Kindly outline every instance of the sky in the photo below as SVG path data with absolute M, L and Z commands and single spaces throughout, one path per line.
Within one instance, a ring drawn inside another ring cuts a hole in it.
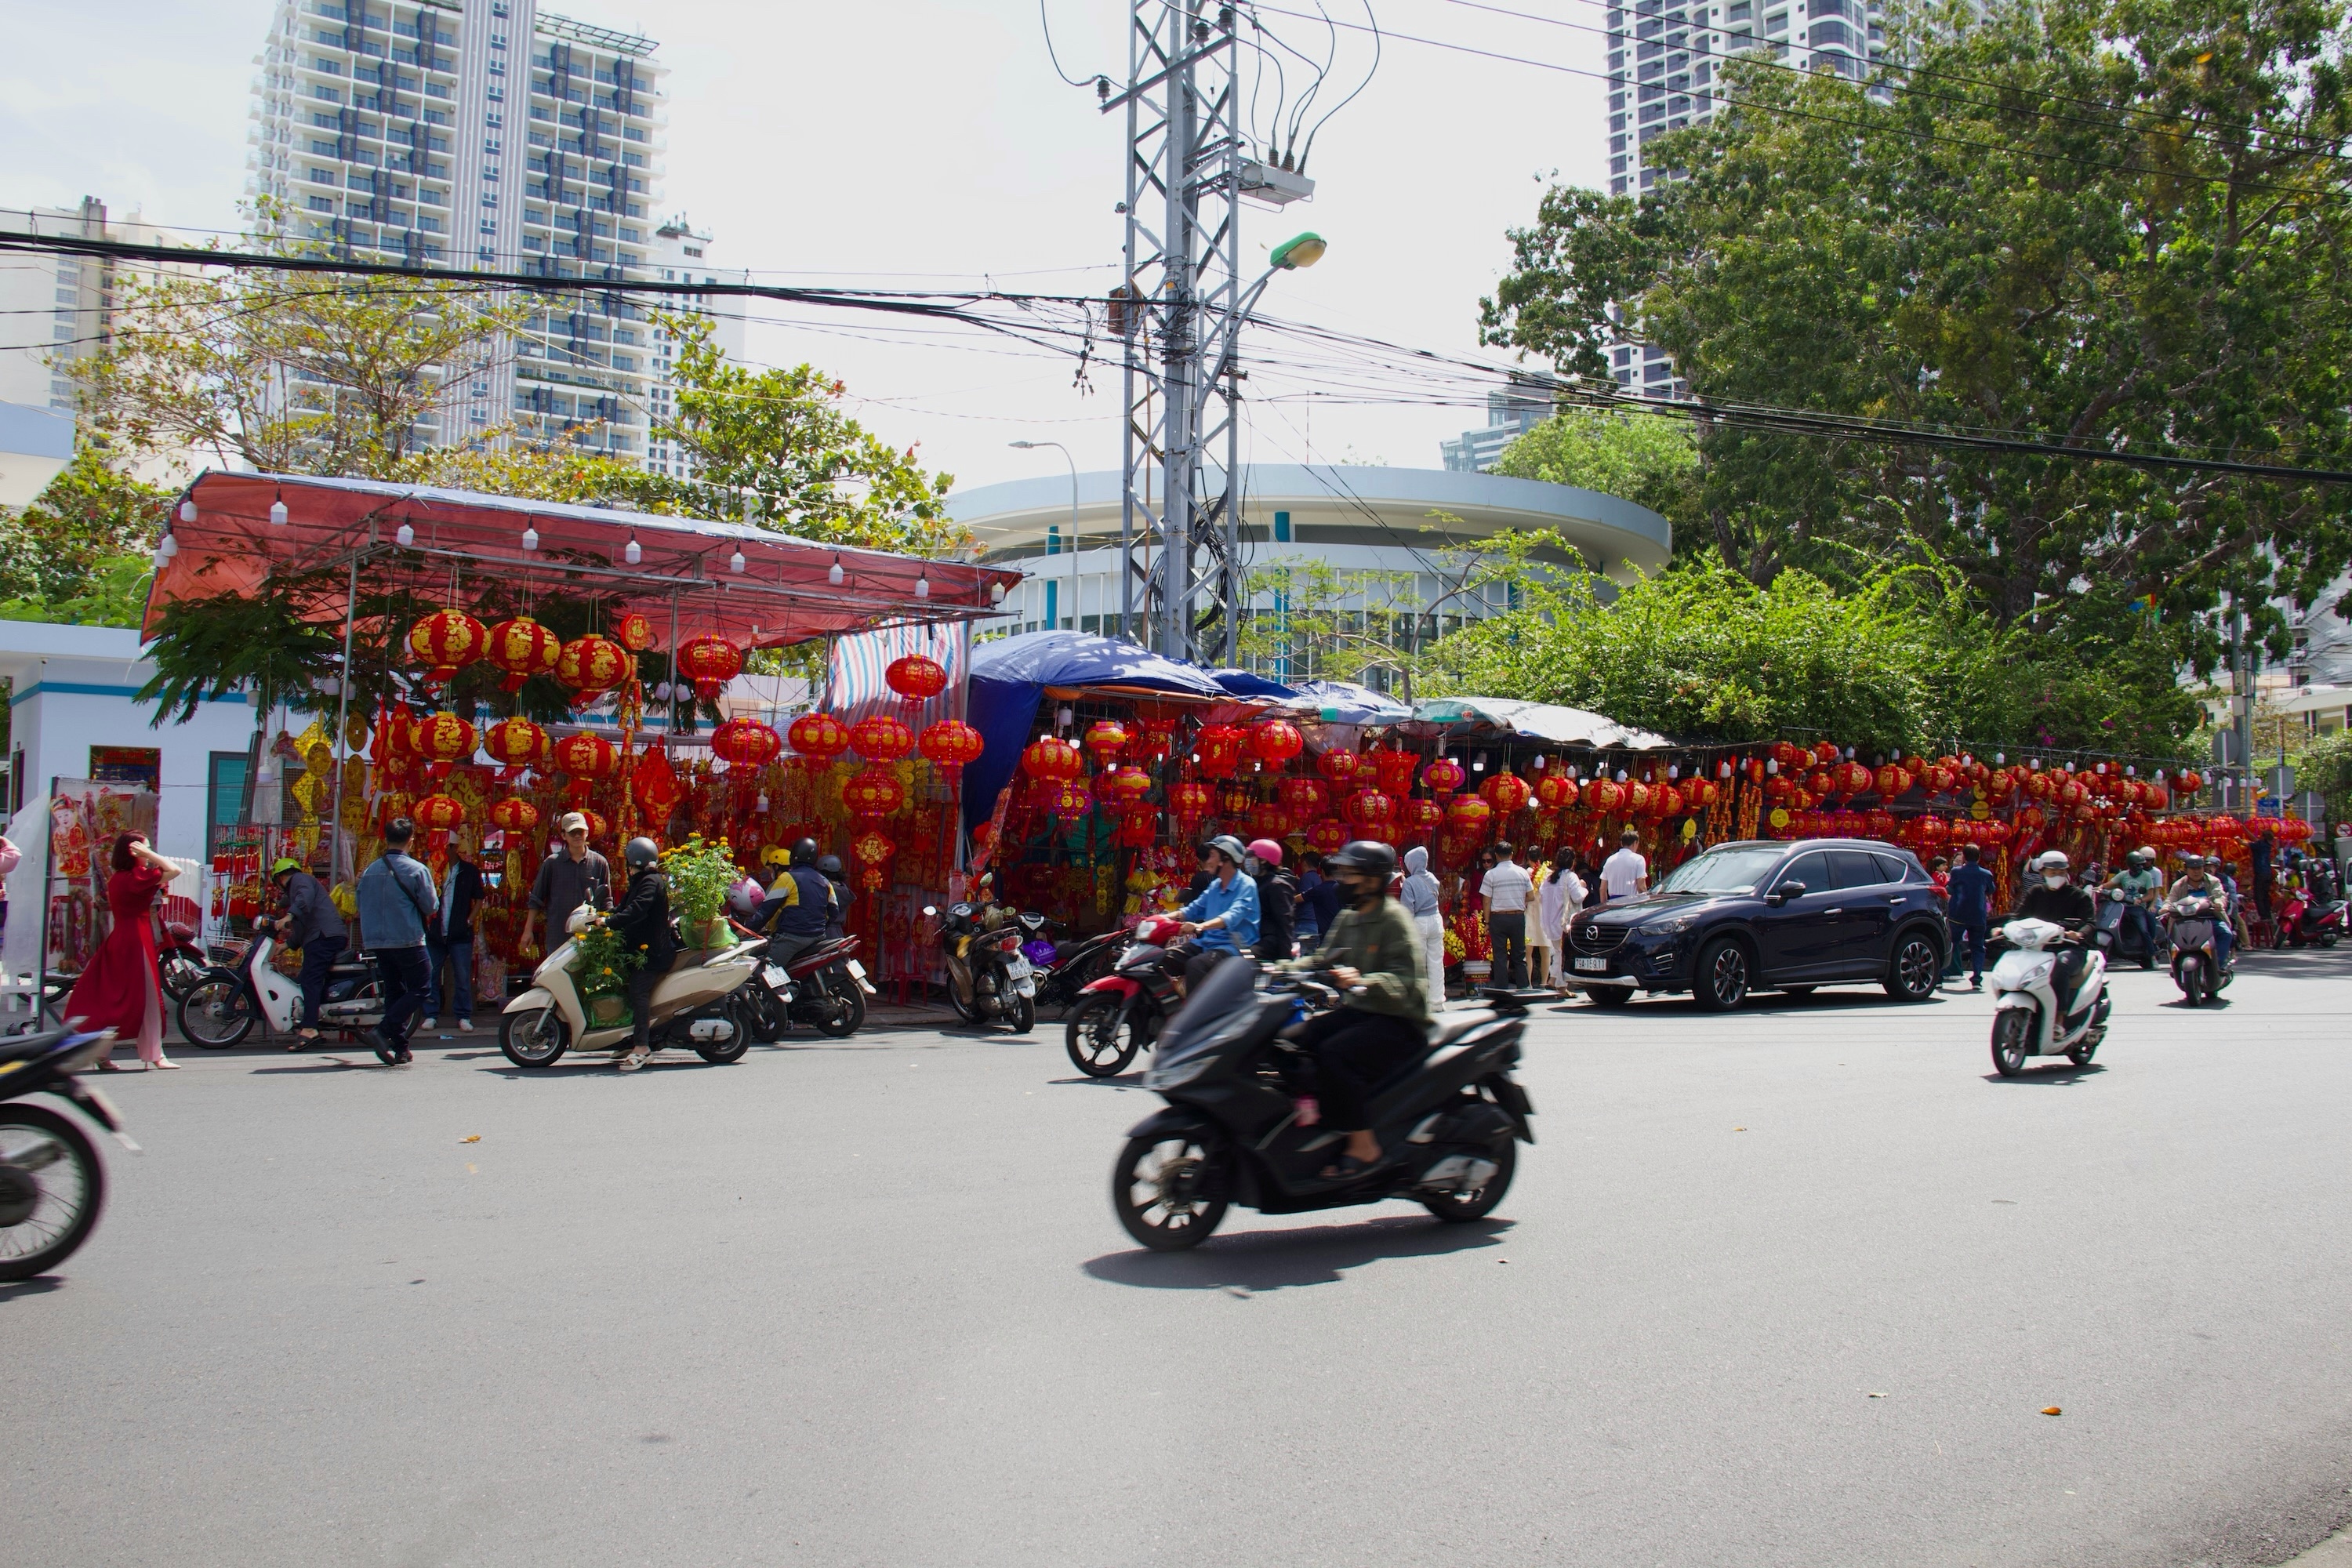
M 660 209 L 715 233 L 709 260 L 776 281 L 1101 292 L 1118 279 L 1125 123 L 1055 74 L 1036 0 L 860 0 L 852 5 L 688 0 L 553 0 L 551 10 L 658 39 L 671 102 L 667 189 Z M 1263 309 L 1288 319 L 1450 353 L 1475 353 L 1477 303 L 1509 267 L 1508 227 L 1529 222 L 1547 183 L 1599 184 L 1603 173 L 1601 0 L 1369 0 L 1382 29 L 1458 46 L 1454 51 L 1390 37 L 1363 91 L 1323 125 L 1309 164 L 1318 196 L 1280 212 L 1244 205 L 1244 259 L 1308 226 L 1331 243 L 1320 265 L 1276 279 Z M 271 11 L 262 0 L 10 0 L 10 47 L 0 59 L 0 206 L 72 204 L 87 194 L 167 226 L 233 230 L 243 189 L 253 63 Z M 1065 471 L 1059 452 L 1010 449 L 1013 439 L 1065 442 L 1083 470 L 1118 464 L 1117 368 L 1096 370 L 1093 394 L 1074 385 L 1071 361 L 1011 353 L 979 334 L 918 340 L 871 316 L 760 304 L 750 330 L 749 357 L 767 363 L 814 363 L 845 382 L 861 422 L 965 486 Z M 1441 440 L 1485 422 L 1483 410 L 1421 405 L 1368 405 L 1255 403 L 1244 426 L 1244 461 L 1355 460 L 1436 468 Z M 1064 70 L 1124 79 L 1126 6 L 1112 0 L 1045 0 L 1044 16 Z M 1332 47 L 1310 0 L 1267 0 L 1261 21 L 1317 59 Z M 1367 75 L 1370 36 L 1342 29 L 1323 106 Z M 1328 0 L 1334 19 L 1363 23 L 1365 0 Z M 1460 52 L 1466 47 L 1570 68 L 1558 71 Z M 1497 14 L 1500 7 L 1574 25 L 1549 25 Z

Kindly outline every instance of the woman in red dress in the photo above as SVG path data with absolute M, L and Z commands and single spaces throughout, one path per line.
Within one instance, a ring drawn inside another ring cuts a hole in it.
M 163 887 L 178 873 L 172 862 L 152 850 L 142 834 L 123 833 L 115 839 L 105 891 L 111 919 L 109 933 L 76 983 L 62 1010 L 67 1020 L 86 1030 L 115 1028 L 118 1037 L 135 1036 L 140 1057 L 151 1070 L 176 1068 L 163 1054 L 163 1013 L 159 981 L 159 957 L 152 913 Z M 101 1070 L 117 1070 L 110 1060 L 100 1060 Z

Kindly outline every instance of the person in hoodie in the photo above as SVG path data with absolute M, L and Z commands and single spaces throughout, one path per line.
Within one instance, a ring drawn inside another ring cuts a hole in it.
M 1406 873 L 1399 897 L 1423 947 L 1429 1003 L 1432 1011 L 1444 1009 L 1445 957 L 1444 924 L 1439 908 L 1441 889 L 1436 877 L 1429 870 L 1429 856 L 1426 847 L 1417 847 L 1405 850 L 1403 860 Z

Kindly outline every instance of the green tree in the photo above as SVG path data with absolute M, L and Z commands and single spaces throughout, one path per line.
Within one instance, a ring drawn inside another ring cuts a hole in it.
M 67 619 L 46 611 L 88 595 L 102 568 L 118 567 L 122 557 L 134 558 L 142 572 L 165 521 L 170 497 L 162 489 L 141 482 L 112 465 L 100 447 L 85 441 L 68 464 L 25 508 L 0 511 L 0 598 L 9 603 L 0 615 L 17 619 Z
M 2352 820 L 2352 728 L 2310 739 L 2293 758 L 2298 789 L 2318 793 L 2323 797 L 2327 818 L 2332 822 Z
M 1667 518 L 1680 532 L 1701 521 L 1698 442 L 1688 422 L 1653 414 L 1568 407 L 1530 429 L 1507 447 L 1493 468 L 1498 474 L 1593 489 L 1645 506 Z
M 95 563 L 78 591 L 61 598 L 37 597 L 0 599 L 0 619 L 135 628 L 142 624 L 152 573 L 149 558 L 142 554 L 102 558 Z
M 1874 90 L 1842 79 L 1735 61 L 1727 108 L 1714 121 L 1653 142 L 1652 157 L 1683 172 L 1638 201 L 1555 188 L 1530 227 L 1513 232 L 1517 267 L 1483 306 L 1484 333 L 1612 389 L 1604 353 L 1620 334 L 1664 347 L 1696 397 L 1714 405 L 1775 405 L 2129 451 L 2213 454 L 2316 468 L 2352 468 L 2342 368 L 2352 344 L 2352 299 L 2339 274 L 2352 215 L 2338 0 L 2002 0 L 1984 9 L 1953 4 L 1895 33 L 1886 51 L 1916 66 Z M 2352 492 L 2340 488 L 1780 433 L 1708 416 L 1700 422 L 1702 526 L 1690 538 L 1761 585 L 1790 565 L 1849 583 L 1894 560 L 1948 562 L 1996 620 L 2076 640 L 2117 630 L 2134 601 L 2153 602 L 2200 665 L 2218 649 L 2210 616 L 2225 592 L 2264 607 L 2291 595 L 2308 603 L 2352 557 Z M 2263 607 L 2259 629 L 2284 653 L 2284 622 Z

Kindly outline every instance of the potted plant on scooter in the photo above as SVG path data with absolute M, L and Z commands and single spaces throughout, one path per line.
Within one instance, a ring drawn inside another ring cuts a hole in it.
M 734 946 L 736 939 L 724 913 L 728 889 L 741 878 L 726 840 L 709 843 L 695 834 L 682 845 L 662 854 L 662 871 L 668 884 L 670 907 L 677 921 L 685 945 L 690 949 L 724 950 Z

